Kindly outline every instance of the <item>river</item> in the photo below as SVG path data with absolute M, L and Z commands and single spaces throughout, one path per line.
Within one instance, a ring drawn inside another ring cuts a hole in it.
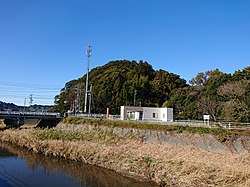
M 0 142 L 0 187 L 70 187 L 114 187 L 153 187 L 157 185 L 149 182 L 143 182 L 128 178 L 118 174 L 115 172 L 98 167 L 93 166 L 73 161 L 64 160 L 59 158 L 49 157 L 31 152 L 26 149 L 15 146 L 8 143 Z

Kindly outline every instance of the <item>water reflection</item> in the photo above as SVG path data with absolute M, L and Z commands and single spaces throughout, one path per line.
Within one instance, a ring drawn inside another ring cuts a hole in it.
M 95 187 L 148 187 L 157 186 L 152 183 L 142 182 L 131 179 L 120 175 L 112 171 L 97 167 L 77 162 L 71 161 L 67 161 L 62 159 L 47 157 L 42 155 L 36 154 L 25 149 L 9 144 L 0 142 L 0 186 L 61 186 L 72 186 Z

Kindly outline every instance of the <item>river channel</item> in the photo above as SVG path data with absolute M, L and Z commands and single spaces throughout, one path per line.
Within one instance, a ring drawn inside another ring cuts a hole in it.
M 118 174 L 115 172 L 98 167 L 92 166 L 77 162 L 65 160 L 64 159 L 49 157 L 31 152 L 26 149 L 15 146 L 11 144 L 7 143 L 0 142 L 0 187 L 69 187 L 79 186 L 84 187 L 152 187 L 157 186 L 152 183 L 148 182 L 143 182 L 128 178 Z

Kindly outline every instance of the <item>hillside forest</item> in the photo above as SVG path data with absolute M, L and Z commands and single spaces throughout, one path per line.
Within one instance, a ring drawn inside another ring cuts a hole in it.
M 169 107 L 174 108 L 174 118 L 177 120 L 202 120 L 204 114 L 209 114 L 213 121 L 223 121 L 250 122 L 250 65 L 242 70 L 238 70 L 231 74 L 224 73 L 217 69 L 198 73 L 193 79 L 188 82 L 182 78 L 180 76 L 164 70 L 154 70 L 150 64 L 144 61 L 140 61 L 116 60 L 95 68 L 89 72 L 89 83 L 91 91 L 91 113 L 98 113 L 102 114 L 106 113 L 106 109 L 109 108 L 111 114 L 119 114 L 121 105 L 130 106 Z M 72 80 L 66 83 L 64 88 L 62 88 L 60 94 L 55 97 L 55 104 L 54 111 L 62 113 L 69 111 L 78 112 L 83 110 L 85 91 L 86 74 L 77 80 Z

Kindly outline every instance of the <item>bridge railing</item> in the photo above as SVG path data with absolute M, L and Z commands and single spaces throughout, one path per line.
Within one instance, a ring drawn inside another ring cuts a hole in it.
M 0 115 L 18 115 L 22 116 L 20 115 L 25 116 L 53 116 L 58 118 L 60 117 L 60 113 L 44 112 L 26 112 L 10 111 L 0 111 Z

